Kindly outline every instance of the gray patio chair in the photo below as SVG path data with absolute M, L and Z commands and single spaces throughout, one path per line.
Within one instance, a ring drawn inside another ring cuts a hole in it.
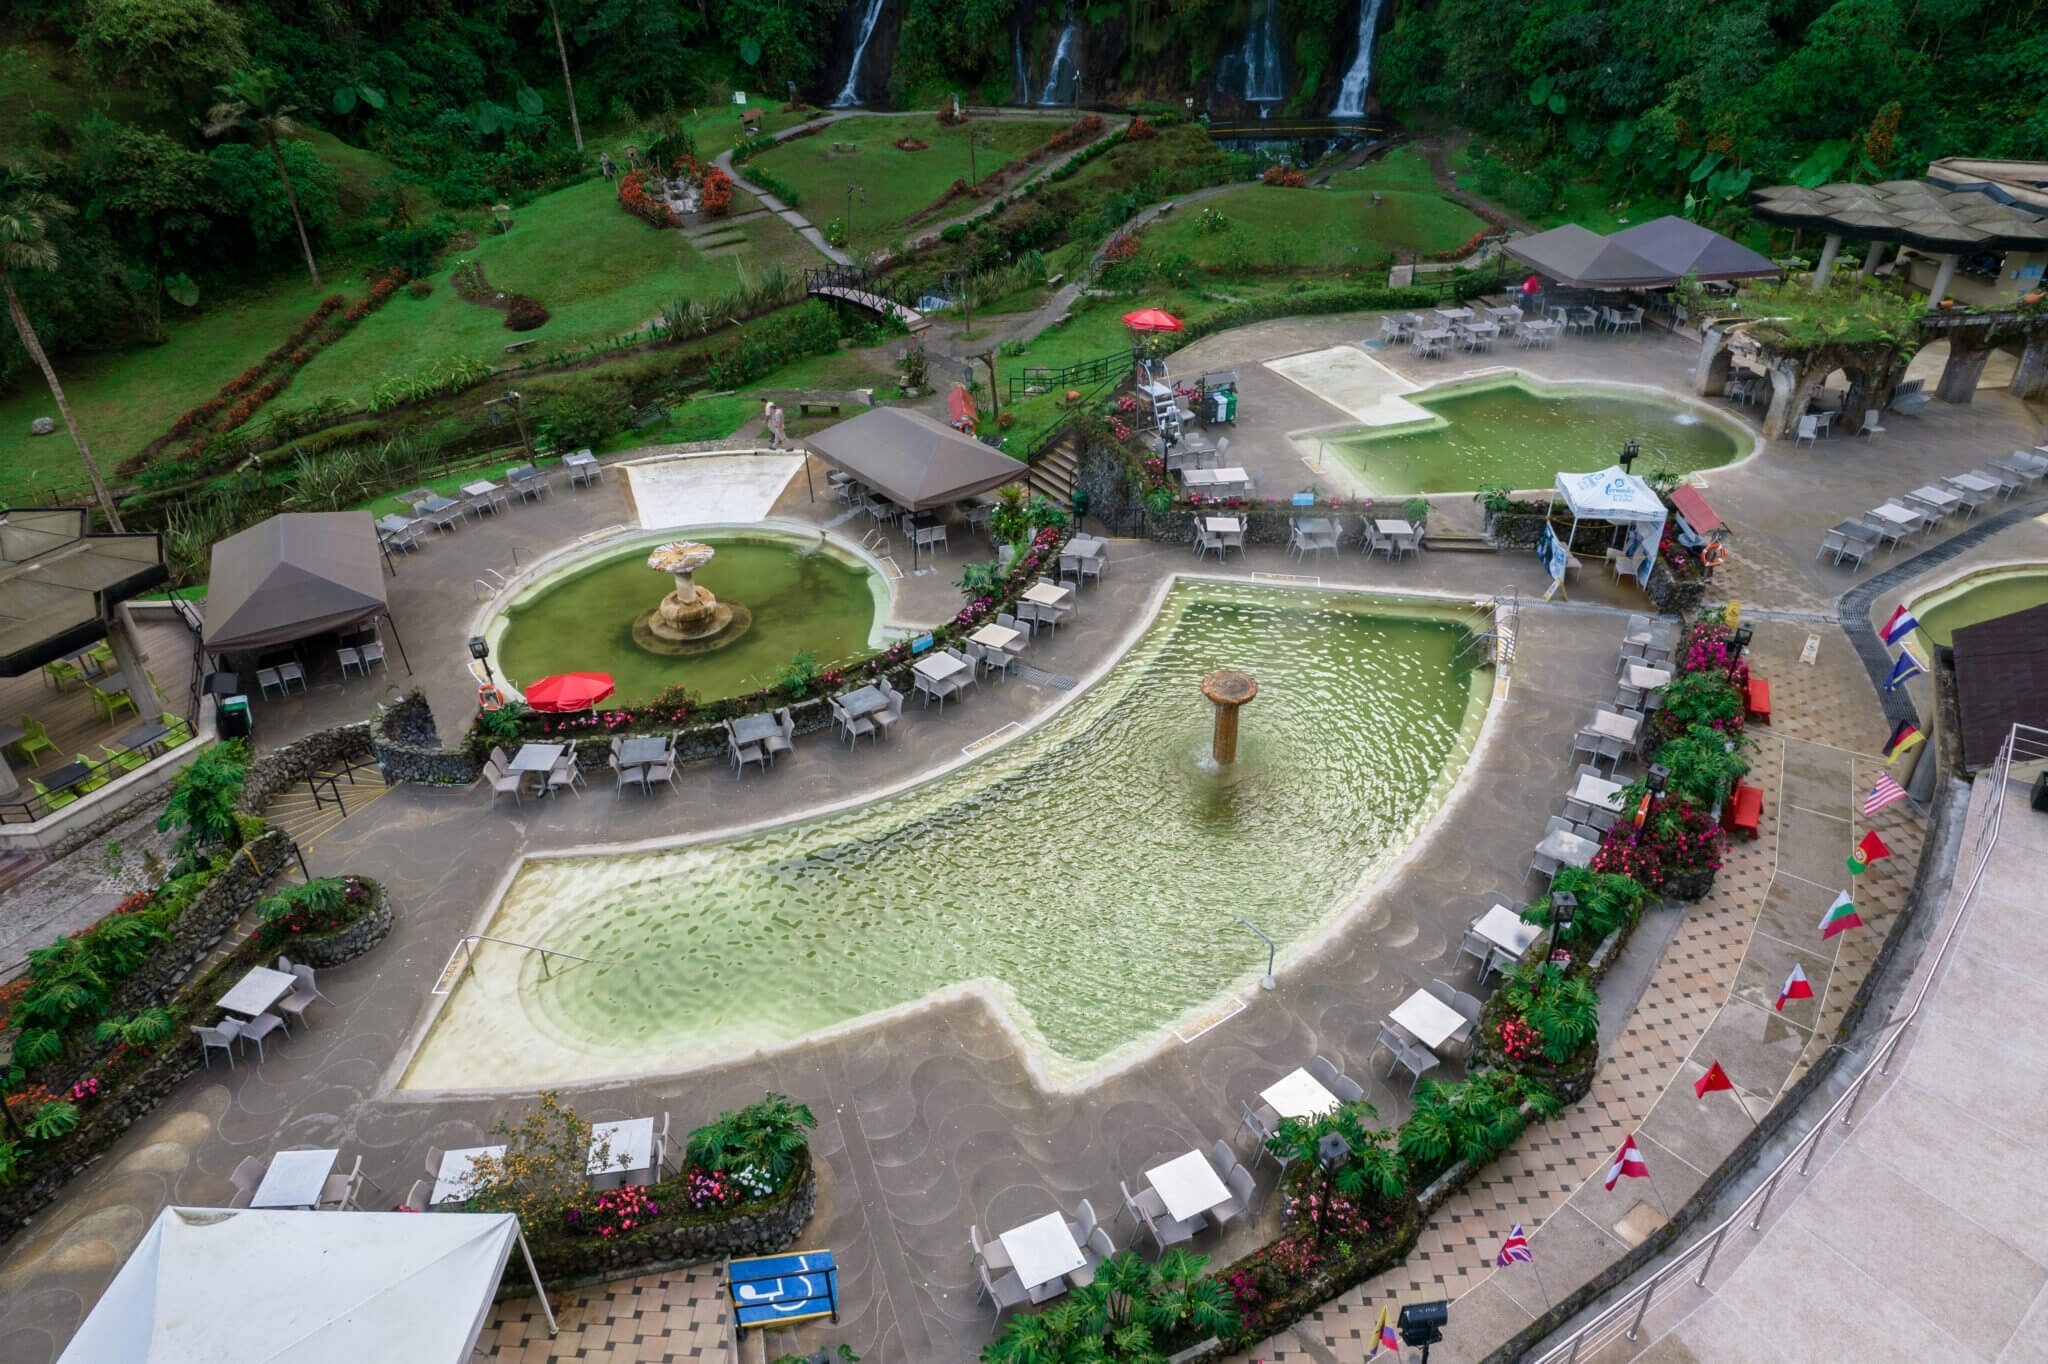
M 1099 1224 L 1097 1216 L 1091 1202 L 1083 1197 L 1077 1204 L 1075 1218 L 1068 1219 L 1067 1225 L 1071 1236 L 1079 1244 L 1084 1244 Z
M 399 1205 L 400 1210 L 418 1213 L 427 1211 L 433 1185 L 432 1181 L 421 1179 L 413 1183 Z
M 672 790 L 676 790 L 676 779 L 679 767 L 677 758 L 672 748 L 663 759 L 640 768 L 640 779 L 644 794 L 651 794 L 651 786 L 654 781 L 664 781 L 669 784 Z
M 1807 415 L 1799 417 L 1794 440 L 1795 446 L 1801 442 L 1816 443 L 1819 436 L 1819 417 L 1815 415 Z
M 856 717 L 846 710 L 843 704 L 837 697 L 831 703 L 835 720 L 840 724 L 850 747 L 856 745 L 858 737 L 864 735 L 878 739 L 878 729 L 872 718 L 865 716 Z
M 574 749 L 570 748 L 555 764 L 546 775 L 546 789 L 550 794 L 565 787 L 569 789 L 580 799 L 582 780 Z
M 227 1053 L 231 1069 L 234 1057 L 234 1044 L 240 1033 L 241 1026 L 239 1021 L 231 1018 L 225 1018 L 212 1027 L 192 1025 L 190 1030 L 198 1036 L 202 1043 L 202 1060 L 205 1067 L 210 1069 L 210 1051 L 217 1048 Z
M 726 721 L 724 727 L 728 740 L 729 756 L 733 762 L 736 778 L 742 775 L 745 764 L 752 763 L 765 769 L 766 757 L 763 747 L 755 743 L 742 744 L 737 738 L 731 722 Z
M 360 1188 L 365 1181 L 362 1172 L 362 1156 L 356 1155 L 352 1169 L 348 1171 L 331 1173 L 323 1185 L 322 1191 L 316 1203 L 316 1208 L 320 1210 L 350 1210 L 356 1208 Z
M 642 765 L 622 765 L 617 752 L 615 751 L 608 756 L 608 764 L 615 774 L 615 801 L 622 798 L 623 792 L 629 782 L 639 786 L 645 794 L 649 794 L 645 779 L 646 768 Z
M 1213 1142 L 1210 1154 L 1211 1164 L 1221 1178 L 1227 1178 L 1231 1170 L 1243 1168 L 1229 1142 L 1223 1139 L 1217 1139 Z
M 239 1031 L 239 1039 L 254 1042 L 258 1050 L 260 1064 L 265 1060 L 263 1038 L 274 1032 L 282 1030 L 288 1032 L 288 1027 L 280 1017 L 274 1014 L 263 1013 L 243 1024 Z
M 1432 979 L 1427 988 L 1430 995 L 1459 1013 L 1465 1020 L 1465 1024 L 1451 1035 L 1450 1043 L 1461 1044 L 1469 1041 L 1476 1027 L 1480 1011 L 1480 1002 L 1475 997 L 1464 994 L 1440 979 Z
M 944 650 L 945 654 L 966 667 L 965 679 L 967 683 L 971 683 L 978 689 L 979 674 L 981 670 L 977 659 L 955 647 L 947 646 Z
M 976 1257 L 988 1268 L 1000 1271 L 1011 1269 L 1013 1263 L 1007 1250 L 997 1238 L 983 1243 L 977 1226 L 970 1223 L 970 1241 Z
M 1219 1228 L 1250 1211 L 1255 1191 L 1255 1185 L 1250 1172 L 1238 1165 L 1223 1180 L 1232 1195 L 1230 1199 L 1212 1208 L 1208 1214 Z
M 1081 1246 L 1085 1261 L 1082 1267 L 1069 1273 L 1066 1278 L 1073 1287 L 1084 1287 L 1092 1283 L 1099 1265 L 1116 1254 L 1116 1247 L 1105 1228 L 1097 1226 Z
M 325 1001 L 325 997 L 308 982 L 302 980 L 289 994 L 272 1007 L 289 1015 L 309 1027 L 305 1012 L 315 1000 Z
M 983 1263 L 978 1269 L 981 1285 L 980 1296 L 988 1298 L 995 1306 L 998 1324 L 1006 1310 L 1028 1303 L 1032 1298 L 1024 1287 L 1021 1278 L 1014 1272 L 1005 1273 L 999 1278 L 991 1279 L 989 1267 Z M 991 1336 L 995 1329 L 992 1324 Z
M 445 1157 L 445 1151 L 438 1147 L 430 1147 L 424 1156 L 424 1169 L 429 1181 L 438 1181 L 441 1166 Z
M 1271 1107 L 1262 1103 L 1256 1110 L 1248 1103 L 1242 1103 L 1241 1130 L 1249 1130 L 1254 1136 L 1256 1143 L 1254 1167 L 1270 1154 L 1279 1159 L 1267 1146 L 1278 1127 L 1278 1115 Z
M 895 726 L 901 720 L 905 696 L 884 679 L 878 686 L 888 702 L 885 709 L 867 717 L 876 728 L 877 740 L 892 733 Z
M 502 763 L 495 758 L 486 762 L 482 771 L 483 779 L 489 783 L 491 788 L 491 808 L 495 809 L 495 801 L 498 795 L 508 791 L 514 794 L 516 803 L 523 804 L 522 788 L 524 783 L 521 775 L 506 771 Z
M 266 1171 L 267 1163 L 261 1158 L 253 1155 L 244 1158 L 230 1175 L 230 1181 L 236 1192 L 231 1198 L 229 1206 L 240 1208 L 248 1206 Z
M 659 1127 L 654 1133 L 651 1152 L 651 1165 L 641 1183 L 650 1184 L 658 1182 L 663 1178 L 668 1150 L 670 1123 L 670 1112 L 664 1109 Z
M 428 515 L 433 525 L 444 532 L 452 531 L 459 528 L 465 518 L 466 504 L 458 501 Z
M 1201 518 L 1197 516 L 1194 529 L 1194 554 L 1199 558 L 1214 550 L 1220 563 L 1224 556 L 1225 545 L 1221 536 L 1210 531 Z
M 1479 916 L 1475 916 L 1462 936 L 1456 955 L 1473 957 L 1478 964 L 1480 981 L 1484 980 L 1491 960 L 1495 944 L 1475 931 Z
M 2024 486 L 2024 481 L 2017 475 L 1994 464 L 1988 464 L 1973 471 L 1980 476 L 1998 483 L 2001 498 L 2007 500 Z
M 336 650 L 341 677 L 345 680 L 352 667 L 359 673 L 365 672 L 359 649 L 354 647 L 344 647 Z
M 1422 1077 L 1440 1065 L 1440 1060 L 1433 1051 L 1417 1042 L 1403 1045 L 1398 1054 L 1398 1065 L 1411 1071 L 1414 1077 L 1411 1083 L 1411 1098 Z M 1389 1078 L 1394 1073 L 1390 1067 Z
M 793 751 L 793 740 L 795 724 L 789 707 L 780 707 L 775 713 L 779 732 L 768 737 L 762 745 L 771 762 L 778 756 Z
M 257 674 L 259 685 L 259 697 L 267 697 L 271 688 L 276 687 L 282 695 L 285 690 L 277 668 L 259 668 Z
M 1949 478 L 1940 479 L 1939 486 L 1957 498 L 1967 519 L 1974 518 L 1983 502 L 1989 494 L 1983 493 L 1959 484 Z
M 1355 1103 L 1363 1101 L 1365 1096 L 1364 1088 L 1349 1076 L 1339 1073 L 1328 1086 L 1342 1103 Z
M 965 646 L 968 656 L 977 660 L 980 666 L 1001 679 L 1014 667 L 1018 665 L 1018 659 L 1006 649 L 983 646 L 970 642 Z
M 1330 1088 L 1340 1073 L 1337 1067 L 1326 1058 L 1318 1054 L 1313 1057 L 1306 1068 L 1311 1077 L 1326 1088 Z

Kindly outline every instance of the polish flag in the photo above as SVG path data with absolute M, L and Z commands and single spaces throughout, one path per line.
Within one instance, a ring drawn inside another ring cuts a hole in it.
M 1774 1007 L 1781 1012 L 1788 1001 L 1798 999 L 1809 999 L 1814 997 L 1814 993 L 1801 965 L 1795 964 L 1783 987 Z
M 1614 1157 L 1605 1181 L 1605 1188 L 1612 1192 L 1621 1177 L 1638 1178 L 1649 1178 L 1649 1171 L 1636 1144 L 1634 1134 L 1630 1133 Z

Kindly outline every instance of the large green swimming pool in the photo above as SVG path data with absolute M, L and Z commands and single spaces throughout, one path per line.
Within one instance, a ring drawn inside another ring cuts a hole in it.
M 1122 662 L 1041 729 L 946 777 L 842 815 L 670 851 L 528 861 L 515 876 L 487 932 L 608 962 L 542 974 L 537 958 L 487 944 L 408 1070 L 408 1088 L 522 1085 L 683 1068 L 779 1045 L 971 982 L 993 991 L 1052 1075 L 1068 1078 L 1205 1011 L 1264 972 L 1265 948 L 1236 921 L 1246 917 L 1287 946 L 1305 941 L 1384 867 L 1434 811 L 1470 749 L 1491 690 L 1491 673 L 1457 657 L 1465 625 L 1443 609 L 1363 596 L 1182 582 L 1169 593 L 1159 618 Z M 1243 716 L 1240 760 L 1227 778 L 1206 763 L 1211 716 L 1197 680 L 1219 666 L 1245 666 L 1261 689 Z M 811 737 L 772 779 L 799 782 Z
M 723 600 L 740 602 L 752 612 L 752 628 L 726 648 L 696 657 L 670 658 L 642 651 L 632 640 L 634 619 L 653 608 L 674 585 L 670 575 L 646 567 L 647 554 L 662 538 L 636 537 L 633 543 L 520 592 L 493 627 L 499 670 L 519 684 L 570 671 L 602 671 L 614 676 L 618 704 L 650 700 L 668 686 L 679 683 L 707 699 L 749 692 L 768 685 L 801 652 L 813 652 L 823 665 L 866 653 L 886 596 L 877 576 L 862 562 L 816 541 L 760 532 L 690 536 L 715 548 L 716 556 L 694 579 Z
M 1596 469 L 1615 463 L 1626 440 L 1637 439 L 1641 451 L 1633 471 L 1646 475 L 1662 470 L 1681 475 L 1733 462 L 1750 448 L 1722 419 L 1678 402 L 1614 392 L 1544 391 L 1515 382 L 1497 382 L 1478 387 L 1412 395 L 1411 400 L 1440 420 L 1427 426 L 1358 433 L 1302 443 L 1308 457 L 1341 460 L 1372 496 L 1476 490 L 1490 484 L 1519 489 L 1550 488 L 1557 472 Z
M 1924 633 L 1938 645 L 1951 645 L 1956 630 L 2048 602 L 2048 566 L 1997 569 L 1973 575 L 1916 599 L 1913 608 Z

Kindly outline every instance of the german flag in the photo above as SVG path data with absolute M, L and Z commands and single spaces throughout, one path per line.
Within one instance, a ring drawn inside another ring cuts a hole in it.
M 1914 746 L 1924 741 L 1924 736 L 1911 721 L 1901 721 L 1895 728 L 1883 749 L 1882 755 L 1888 764 Z

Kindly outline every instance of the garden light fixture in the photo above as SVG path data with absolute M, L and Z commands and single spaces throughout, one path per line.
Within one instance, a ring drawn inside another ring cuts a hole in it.
M 494 683 L 495 679 L 488 661 L 489 647 L 486 639 L 482 636 L 472 636 L 468 641 L 468 647 L 472 658 L 482 663 L 487 679 Z
M 1345 1138 L 1339 1133 L 1329 1132 L 1318 1140 L 1316 1149 L 1318 1162 L 1325 1174 L 1331 1174 L 1346 1161 L 1351 1153 L 1351 1148 Z
M 1564 931 L 1569 928 L 1575 918 L 1578 905 L 1575 895 L 1568 892 L 1553 892 L 1551 896 L 1550 926 L 1551 930 L 1551 944 L 1546 953 L 1546 962 L 1551 960 Z

